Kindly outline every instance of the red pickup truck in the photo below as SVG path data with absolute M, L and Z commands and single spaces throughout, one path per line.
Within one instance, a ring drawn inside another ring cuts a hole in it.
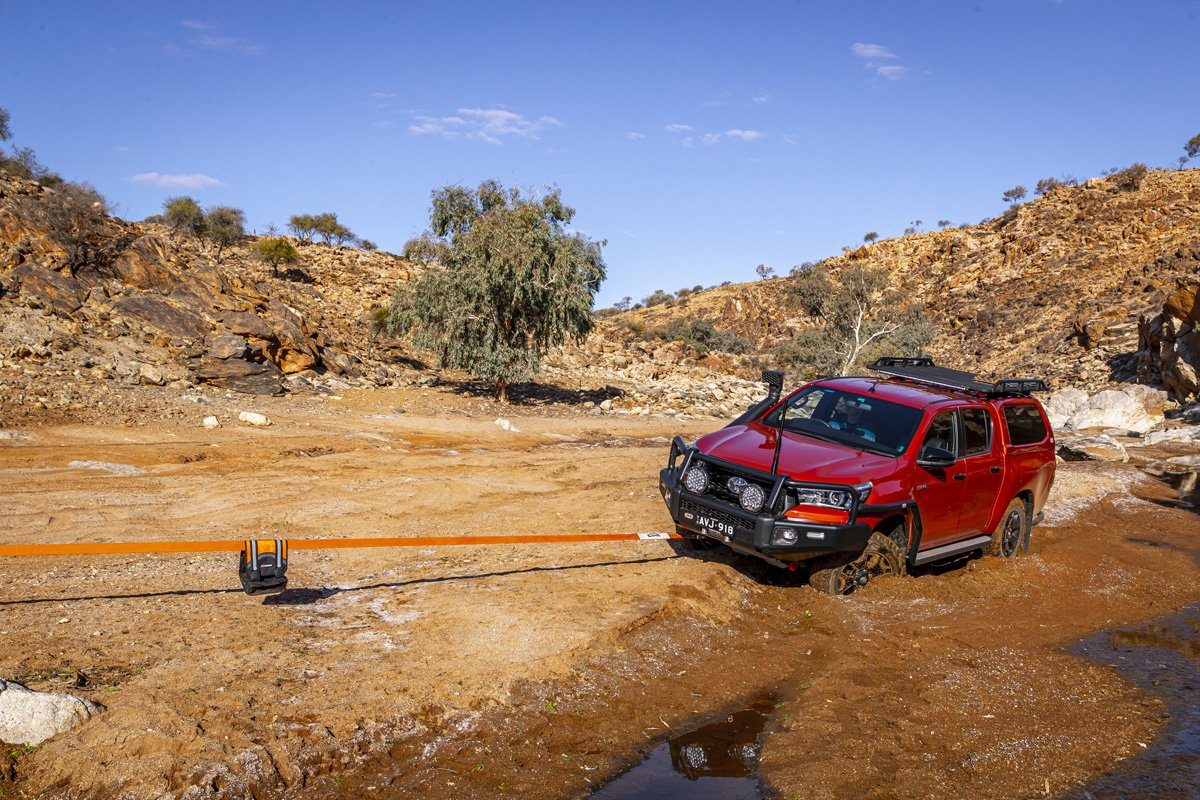
M 781 400 L 783 373 L 763 372 L 769 395 L 725 428 L 703 436 L 690 447 L 678 437 L 672 442 L 668 465 L 660 474 L 660 490 L 680 533 L 701 547 L 717 543 L 790 569 L 806 564 L 812 586 L 829 593 L 850 593 L 881 573 L 904 574 L 909 567 L 980 551 L 1011 558 L 1027 549 L 1032 526 L 1037 524 L 1055 474 L 1055 443 L 1044 409 L 1030 393 L 1047 388 L 1041 380 L 1015 379 L 986 382 L 971 373 L 938 367 L 929 358 L 889 358 L 876 361 L 870 368 L 886 377 L 848 377 L 819 380 L 803 386 Z

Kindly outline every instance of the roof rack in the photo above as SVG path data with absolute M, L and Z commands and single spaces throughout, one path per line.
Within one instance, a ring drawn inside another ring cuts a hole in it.
M 1047 391 L 1048 387 L 1043 380 L 1027 378 L 998 380 L 990 383 L 979 379 L 975 373 L 936 366 L 931 357 L 884 357 L 876 360 L 869 368 L 883 374 L 933 386 L 991 396 L 1025 394 L 1037 391 Z

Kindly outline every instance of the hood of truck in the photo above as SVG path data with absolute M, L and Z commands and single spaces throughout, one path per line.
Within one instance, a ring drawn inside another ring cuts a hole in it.
M 779 460 L 779 471 L 799 481 L 855 484 L 865 481 L 879 481 L 892 475 L 897 470 L 897 459 L 825 441 L 793 432 L 784 432 Z M 770 471 L 777 438 L 780 434 L 776 429 L 752 422 L 747 424 L 729 427 L 702 437 L 695 444 L 702 453 L 766 472 Z

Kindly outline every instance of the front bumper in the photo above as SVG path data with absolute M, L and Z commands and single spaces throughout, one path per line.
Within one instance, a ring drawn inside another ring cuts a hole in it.
M 767 512 L 753 514 L 737 506 L 714 497 L 690 493 L 679 484 L 674 466 L 660 471 L 660 492 L 677 527 L 725 543 L 735 550 L 775 562 L 799 561 L 822 553 L 862 551 L 871 535 L 870 526 L 862 522 L 834 525 L 795 520 Z M 775 544 L 776 533 L 789 528 L 797 533 L 796 542 L 789 544 Z

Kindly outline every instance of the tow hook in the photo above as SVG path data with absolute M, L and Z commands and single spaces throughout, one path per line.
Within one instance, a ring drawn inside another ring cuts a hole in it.
M 863 569 L 856 572 L 851 579 L 851 583 L 858 588 L 862 588 L 866 587 L 870 579 L 870 574 L 868 570 Z

